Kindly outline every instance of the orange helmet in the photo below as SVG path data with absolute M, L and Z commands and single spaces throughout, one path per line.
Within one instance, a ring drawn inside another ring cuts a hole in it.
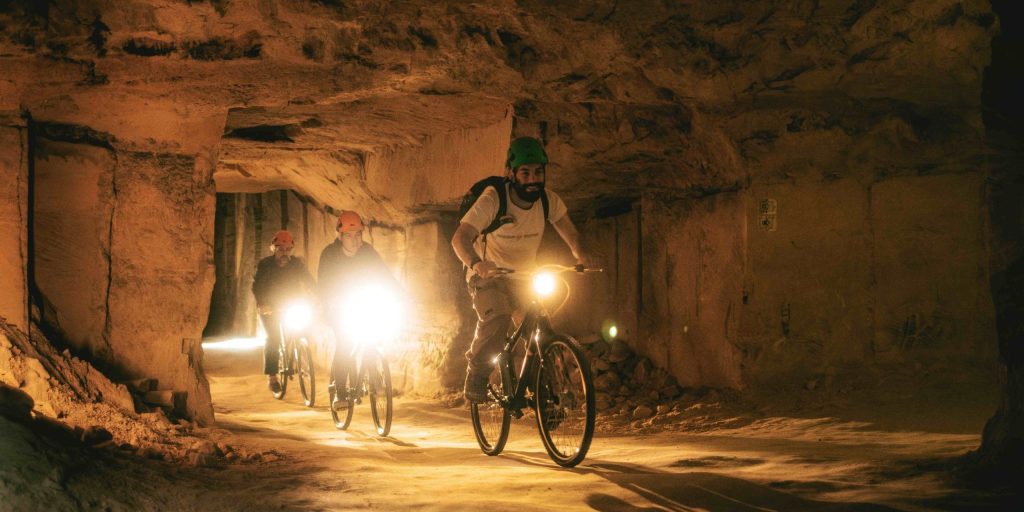
M 294 240 L 292 235 L 289 231 L 285 230 L 279 230 L 274 236 L 272 243 L 273 246 L 285 248 L 290 249 L 294 247 Z
M 337 226 L 337 230 L 342 233 L 347 232 L 354 232 L 363 230 L 364 226 L 363 222 L 359 214 L 353 211 L 342 211 L 338 219 Z

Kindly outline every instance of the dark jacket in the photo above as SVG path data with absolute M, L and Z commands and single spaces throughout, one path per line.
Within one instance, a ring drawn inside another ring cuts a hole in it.
M 258 263 L 252 289 L 258 306 L 281 307 L 289 301 L 314 293 L 316 289 L 316 285 L 306 266 L 299 258 L 291 257 L 288 263 L 283 267 L 278 266 L 273 255 L 261 259 Z
M 318 289 L 322 303 L 329 306 L 350 287 L 359 283 L 374 282 L 382 282 L 397 288 L 397 282 L 376 250 L 369 243 L 363 243 L 354 255 L 350 257 L 345 255 L 340 241 L 336 240 L 322 251 L 318 269 Z

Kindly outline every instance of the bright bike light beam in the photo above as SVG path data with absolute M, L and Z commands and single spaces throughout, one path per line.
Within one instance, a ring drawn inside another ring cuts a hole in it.
M 265 341 L 263 338 L 234 338 L 226 340 L 206 342 L 202 344 L 203 350 L 230 351 L 246 351 L 264 347 Z
M 404 325 L 404 305 L 397 295 L 390 289 L 380 286 L 367 286 L 356 289 L 345 301 L 342 310 L 342 321 L 347 334 L 355 340 L 377 344 L 389 344 L 395 342 Z
M 311 323 L 313 316 L 313 312 L 311 306 L 305 303 L 300 302 L 291 304 L 286 308 L 284 317 L 285 325 L 291 330 L 299 331 L 305 328 Z
M 535 276 L 533 280 L 533 290 L 541 297 L 546 297 L 550 295 L 554 292 L 556 285 L 556 281 L 554 275 L 550 273 L 540 273 Z

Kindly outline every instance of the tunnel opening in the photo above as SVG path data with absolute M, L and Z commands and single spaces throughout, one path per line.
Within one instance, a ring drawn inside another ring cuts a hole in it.
M 287 230 L 295 236 L 296 246 L 292 256 L 299 257 L 315 276 L 320 249 L 331 241 L 333 211 L 318 206 L 292 190 L 272 190 L 260 193 L 217 193 L 214 227 L 214 250 L 215 284 L 211 295 L 208 319 L 203 331 L 203 337 L 251 337 L 257 335 L 258 325 L 255 302 L 252 295 L 251 286 L 256 265 L 261 259 L 270 255 L 270 240 L 277 230 Z
M 232 376 L 262 375 L 267 334 L 259 316 L 252 286 L 258 263 L 263 259 L 272 256 L 271 240 L 279 230 L 288 230 L 292 235 L 296 244 L 290 256 L 298 259 L 315 279 L 321 250 L 333 241 L 335 213 L 331 208 L 322 206 L 292 189 L 272 189 L 263 191 L 231 192 L 217 192 L 214 217 L 213 260 L 215 280 L 209 299 L 209 314 L 203 331 L 204 351 L 204 364 L 208 373 L 217 377 Z M 306 334 L 311 352 L 314 374 L 317 381 L 315 402 L 323 403 L 328 399 L 326 391 L 331 358 L 334 352 L 333 333 L 319 321 L 315 321 Z M 238 398 L 233 396 L 213 396 L 217 403 L 230 405 Z M 293 396 L 299 392 L 292 382 Z M 314 307 L 319 320 L 319 307 Z M 310 297 L 311 303 L 315 305 L 315 297 Z

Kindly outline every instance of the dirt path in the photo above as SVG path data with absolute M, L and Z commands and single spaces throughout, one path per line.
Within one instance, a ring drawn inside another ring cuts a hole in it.
M 530 417 L 514 422 L 511 439 L 502 456 L 488 458 L 478 450 L 465 408 L 446 408 L 433 400 L 400 399 L 396 404 L 394 424 L 390 438 L 376 437 L 366 404 L 358 407 L 350 431 L 337 431 L 331 422 L 322 383 L 316 408 L 304 408 L 294 388 L 283 401 L 274 400 L 265 389 L 265 377 L 233 371 L 240 356 L 254 361 L 254 355 L 232 355 L 231 363 L 211 351 L 206 359 L 219 427 L 237 435 L 237 441 L 256 450 L 274 450 L 282 459 L 260 464 L 263 472 L 272 471 L 279 477 L 262 476 L 252 493 L 266 493 L 268 507 L 301 510 L 345 509 L 544 510 L 754 510 L 929 510 L 958 509 L 969 498 L 973 508 L 999 509 L 994 505 L 950 490 L 940 474 L 928 468 L 977 446 L 978 435 L 922 432 L 881 432 L 866 424 L 823 419 L 768 418 L 739 428 L 695 434 L 665 432 L 644 435 L 604 434 L 596 437 L 586 461 L 571 471 L 556 467 L 546 456 Z

